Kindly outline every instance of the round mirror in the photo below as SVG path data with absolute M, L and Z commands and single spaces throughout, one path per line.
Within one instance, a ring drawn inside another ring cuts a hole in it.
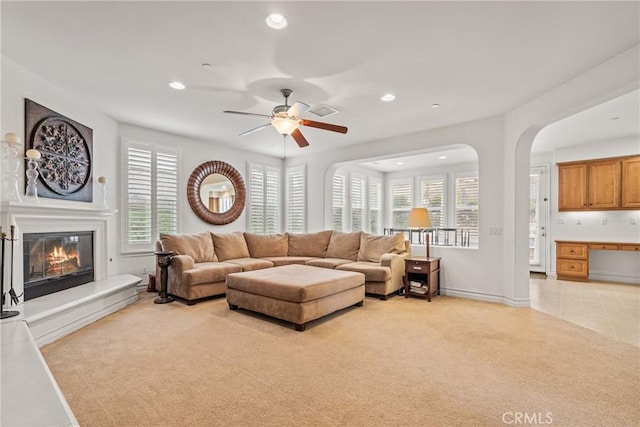
M 222 225 L 232 222 L 238 218 L 244 209 L 246 194 L 244 182 L 237 170 L 227 163 L 219 161 L 210 161 L 202 164 L 194 170 L 189 179 L 187 186 L 187 195 L 188 201 L 194 213 L 201 219 L 211 224 Z
M 235 190 L 230 180 L 222 174 L 211 174 L 206 177 L 203 182 L 200 189 L 200 199 L 211 212 L 218 213 L 223 213 L 231 209 L 235 199 Z

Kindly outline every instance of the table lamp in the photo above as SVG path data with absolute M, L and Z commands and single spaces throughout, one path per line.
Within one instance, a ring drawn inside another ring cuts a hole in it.
M 412 228 L 427 229 L 432 227 L 431 223 L 429 213 L 426 208 L 412 208 L 409 215 L 408 222 L 408 227 Z M 430 232 L 428 230 L 426 233 L 426 257 L 429 258 L 429 236 Z

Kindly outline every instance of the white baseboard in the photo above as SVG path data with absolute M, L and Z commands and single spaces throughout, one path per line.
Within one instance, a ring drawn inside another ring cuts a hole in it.
M 472 299 L 487 302 L 491 302 L 505 304 L 514 307 L 530 307 L 530 298 L 510 298 L 498 295 L 484 293 L 465 290 L 446 288 L 441 288 L 440 290 L 442 295 Z

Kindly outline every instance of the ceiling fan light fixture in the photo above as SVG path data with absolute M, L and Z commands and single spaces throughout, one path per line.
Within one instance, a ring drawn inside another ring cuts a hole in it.
M 279 117 L 275 116 L 272 120 L 271 124 L 275 127 L 278 132 L 283 135 L 291 135 L 295 130 L 299 128 L 300 124 L 299 121 L 288 117 Z
M 266 18 L 266 22 L 269 27 L 275 29 L 282 29 L 286 27 L 287 26 L 287 22 L 286 18 L 282 15 L 277 13 L 273 13 Z

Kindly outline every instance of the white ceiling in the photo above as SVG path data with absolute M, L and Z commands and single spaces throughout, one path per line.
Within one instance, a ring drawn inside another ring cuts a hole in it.
M 304 117 L 350 127 L 346 135 L 305 127 L 301 130 L 312 145 L 301 150 L 288 141 L 287 156 L 307 154 L 502 114 L 530 100 L 640 42 L 639 2 L 179 2 L 0 2 L 2 55 L 29 69 L 119 121 L 271 155 L 282 156 L 282 138 L 272 127 L 241 138 L 237 134 L 265 123 L 263 118 L 223 114 L 226 109 L 268 114 L 282 99 L 278 90 L 285 87 L 293 89 L 292 101 L 302 101 L 314 106 L 326 104 L 341 112 L 322 119 L 308 113 Z M 273 30 L 264 25 L 267 14 L 281 12 L 290 24 L 284 30 Z M 178 79 L 188 86 L 183 92 L 170 89 L 167 84 Z M 394 102 L 384 103 L 378 98 L 389 91 L 398 96 Z M 203 69 L 202 63 L 212 64 L 212 70 Z

